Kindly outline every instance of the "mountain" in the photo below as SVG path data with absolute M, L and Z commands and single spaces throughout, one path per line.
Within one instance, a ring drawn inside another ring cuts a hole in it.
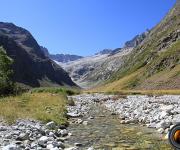
M 37 42 L 30 33 L 30 32 L 26 30 L 11 23 L 6 23 L 0 22 L 0 45 L 3 46 L 6 51 L 8 56 L 12 58 L 14 60 L 13 67 L 12 65 L 14 72 L 14 80 L 21 85 L 24 85 L 29 87 L 50 86 L 65 85 L 72 86 L 76 86 L 76 85 L 71 79 L 68 75 L 69 74 L 65 71 L 58 65 L 47 57 L 45 56 Z
M 94 55 L 82 58 L 77 60 L 62 64 L 63 63 L 60 64 L 69 74 L 75 83 L 84 88 L 88 88 L 96 86 L 102 83 L 110 78 L 112 73 L 116 72 L 121 65 L 123 64 L 124 60 L 124 56 L 125 56 L 130 53 L 133 48 L 123 48 L 125 49 L 107 50 L 103 50 L 98 53 Z
M 109 49 L 105 49 L 97 53 L 96 54 L 96 55 L 101 54 L 101 55 L 105 54 L 109 54 L 114 50 Z
M 73 80 L 73 81 L 79 85 L 84 88 L 90 88 L 101 85 L 112 77 L 112 74 L 116 73 L 121 67 L 124 63 L 126 59 L 126 56 L 128 56 L 134 48 L 143 42 L 145 38 L 150 32 L 148 29 L 147 31 L 137 36 L 131 40 L 125 43 L 125 46 L 122 48 L 117 48 L 113 50 L 111 49 L 104 49 L 94 55 L 86 57 L 70 62 L 62 64 L 63 63 L 59 63 L 69 74 Z
M 76 55 L 64 54 L 50 54 L 47 48 L 41 46 L 41 50 L 43 51 L 46 56 L 55 61 L 62 63 L 67 63 L 68 62 L 77 60 L 82 58 L 84 57 Z
M 150 31 L 151 30 L 147 29 L 146 32 L 141 33 L 143 34 L 137 35 L 131 40 L 126 42 L 124 46 L 125 48 L 132 47 L 136 47 L 137 46 L 149 35 Z
M 180 89 L 180 1 L 178 0 L 175 5 L 161 22 L 150 31 L 150 32 L 139 45 L 135 47 L 133 51 L 126 57 L 124 64 L 120 67 L 118 71 L 112 75 L 111 79 L 106 84 L 101 87 L 98 87 L 98 90 L 103 91 L 116 91 L 126 89 L 152 90 L 163 89 Z M 129 42 L 124 45 L 128 46 L 133 46 Z

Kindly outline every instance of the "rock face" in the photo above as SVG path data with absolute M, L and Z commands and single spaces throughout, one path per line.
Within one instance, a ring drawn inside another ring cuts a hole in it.
M 139 35 L 137 35 L 131 40 L 126 42 L 124 46 L 126 48 L 131 47 L 135 47 L 139 45 L 139 44 L 143 42 L 143 40 L 147 37 L 150 32 L 151 31 L 147 29 L 146 32 L 143 33 Z
M 18 27 L 11 23 L 6 23 L 0 22 L 0 45 L 4 47 L 9 57 L 10 56 L 14 61 L 13 67 L 14 73 L 14 80 L 18 83 L 32 87 L 56 85 L 63 85 L 76 86 L 68 75 L 61 67 L 45 56 L 40 47 L 36 41 L 30 33 L 26 30 L 20 27 Z
M 47 48 L 41 46 L 41 50 L 43 51 L 45 55 L 51 59 L 61 63 L 67 63 L 68 62 L 77 60 L 82 58 L 84 57 L 76 55 L 64 54 L 50 54 Z

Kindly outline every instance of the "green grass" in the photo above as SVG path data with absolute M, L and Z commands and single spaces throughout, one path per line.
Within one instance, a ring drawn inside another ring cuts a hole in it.
M 59 87 L 43 87 L 39 88 L 35 88 L 30 91 L 33 93 L 47 93 L 60 94 L 75 95 L 80 94 L 80 90 L 76 88 L 73 88 L 69 89 L 71 88 Z
M 70 104 L 73 105 L 73 101 L 69 104 L 67 100 L 67 95 L 79 94 L 79 92 L 77 89 L 57 88 L 35 88 L 29 92 L 21 94 L 23 95 L 5 97 L 0 99 L 0 117 L 1 117 L 7 121 L 8 123 L 12 123 L 18 119 L 36 119 L 45 122 L 53 121 L 58 124 L 65 124 L 67 123 L 67 119 L 66 112 L 67 114 L 66 105 Z

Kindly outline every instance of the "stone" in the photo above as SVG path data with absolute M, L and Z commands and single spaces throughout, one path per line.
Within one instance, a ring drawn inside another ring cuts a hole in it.
M 60 131 L 61 136 L 63 136 L 63 137 L 68 135 L 68 131 L 65 129 L 64 129 Z
M 67 113 L 67 116 L 74 118 L 80 117 L 82 115 L 72 112 L 71 113 Z
M 83 121 L 82 125 L 83 124 L 84 125 L 88 125 L 88 121 Z
M 178 123 L 180 123 L 180 114 L 175 115 L 173 116 L 173 120 L 172 121 L 174 125 Z
M 159 133 L 163 134 L 164 133 L 164 129 L 163 128 L 159 128 L 158 131 Z
M 86 150 L 94 150 L 94 148 L 92 147 L 90 147 Z
M 53 132 L 49 132 L 49 137 L 54 137 L 54 133 Z
M 169 113 L 170 113 L 171 109 L 172 111 L 174 107 L 173 105 L 165 105 L 160 107 L 161 110 L 166 112 Z
M 82 143 L 74 143 L 74 145 L 79 147 L 82 146 Z
M 48 140 L 48 137 L 46 136 L 42 136 L 38 141 L 38 143 L 39 145 L 44 147 L 44 145 L 45 147 Z
M 165 129 L 170 127 L 171 123 L 170 122 L 166 122 L 163 120 L 157 124 L 156 127 L 157 129 L 161 128 Z
M 94 118 L 95 117 L 91 116 L 87 119 L 91 120 L 94 119 Z
M 78 124 L 82 124 L 83 122 L 83 120 L 81 119 L 79 119 L 75 122 Z
M 46 124 L 47 129 L 48 128 L 51 129 L 55 129 L 56 127 L 56 125 L 54 121 L 52 121 Z
M 163 119 L 168 116 L 168 113 L 166 111 L 162 111 L 160 114 L 160 117 L 158 118 Z
M 76 147 L 72 147 L 68 148 L 63 149 L 65 150 L 78 150 L 78 148 Z
M 45 147 L 48 149 L 50 149 L 54 148 L 54 145 L 53 144 L 49 144 Z
M 10 145 L 5 146 L 1 149 L 4 150 L 19 150 L 21 149 L 14 144 L 10 144 Z
M 24 141 L 24 140 L 28 140 L 29 138 L 29 134 L 27 133 L 21 133 L 17 138 L 17 140 Z

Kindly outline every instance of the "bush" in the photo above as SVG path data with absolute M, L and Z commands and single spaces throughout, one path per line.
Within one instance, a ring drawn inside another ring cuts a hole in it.
M 14 82 L 12 80 L 13 71 L 11 67 L 11 66 L 13 62 L 13 60 L 9 57 L 7 55 L 4 49 L 2 48 L 4 47 L 0 47 L 0 96 L 9 94 L 13 92 L 14 88 Z

